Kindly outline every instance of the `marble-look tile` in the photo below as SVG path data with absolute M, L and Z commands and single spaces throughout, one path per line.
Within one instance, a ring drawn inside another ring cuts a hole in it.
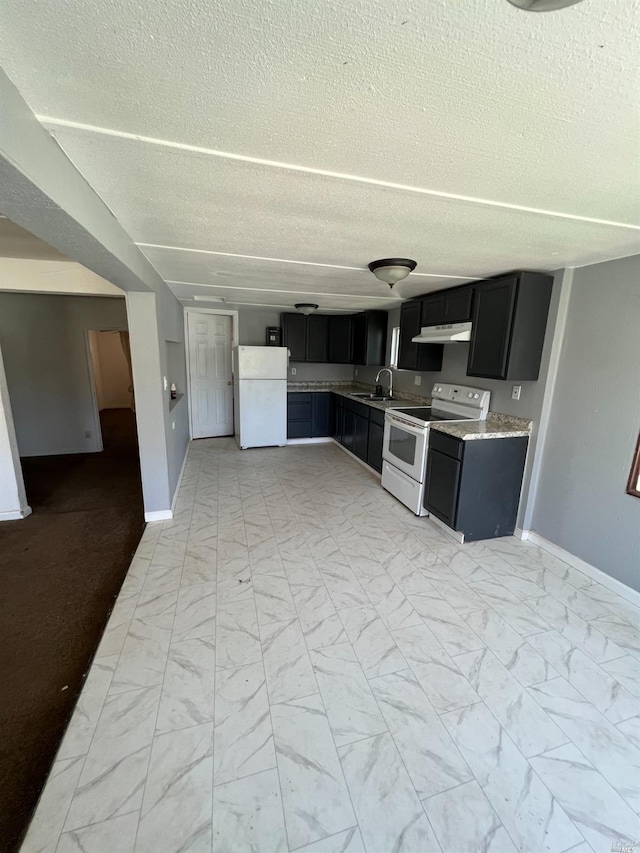
M 55 761 L 52 767 L 21 849 L 21 853 L 54 853 L 71 802 L 84 764 L 84 756 Z
M 117 599 L 108 621 L 107 625 L 96 654 L 99 658 L 117 655 L 121 653 L 138 600 L 139 592 L 123 596 L 122 591 Z
M 70 831 L 62 834 L 55 853 L 109 853 L 114 850 L 120 853 L 133 853 L 138 825 L 138 813 L 137 812 Z
M 270 705 L 309 695 L 318 691 L 317 685 L 300 625 L 297 619 L 261 626 L 260 631 Z
M 602 632 L 609 640 L 613 642 L 624 651 L 640 659 L 640 628 L 611 613 L 606 616 L 590 620 L 589 623 L 592 627 Z
M 526 692 L 525 688 L 516 681 L 500 663 L 489 649 L 458 656 L 454 659 L 475 690 L 495 715 L 521 752 L 528 757 L 553 748 L 567 742 L 567 737 Z
M 510 601 L 486 598 L 482 604 L 483 609 L 488 603 L 502 619 L 510 625 L 519 635 L 526 637 L 548 630 L 551 626 L 531 607 L 535 599 L 527 599 L 527 601 Z
M 216 645 L 217 651 L 216 666 L 222 668 L 229 668 L 259 661 L 262 657 L 259 632 L 254 600 L 252 597 L 247 599 L 233 602 L 218 602 L 216 621 Z
M 440 713 L 463 707 L 481 700 L 452 659 L 442 648 L 425 624 L 416 626 L 393 632 L 394 638 L 434 708 Z
M 112 680 L 109 692 L 112 694 L 160 684 L 163 679 L 171 637 L 173 615 L 168 614 L 137 619 L 132 621 L 117 665 Z
M 182 568 L 168 567 L 156 567 L 152 565 L 144 581 L 139 597 L 134 615 L 136 619 L 174 613 L 179 591 Z
M 215 545 L 204 542 L 190 541 L 187 547 L 182 570 L 181 584 L 186 585 L 207 582 L 216 582 L 217 552 Z
M 465 784 L 431 797 L 424 802 L 424 808 L 443 851 L 456 851 L 456 853 L 516 853 L 516 849 L 482 790 L 475 781 L 470 781 Z
M 520 635 L 512 628 L 491 608 L 480 611 L 476 611 L 466 616 L 466 622 L 486 644 L 510 673 L 523 685 L 527 686 L 545 681 L 557 674 L 544 658 Z
M 608 608 L 554 574 L 542 572 L 536 576 L 536 584 L 576 614 L 587 621 L 601 617 L 606 617 L 610 612 Z
M 215 635 L 216 591 L 216 583 L 198 583 L 180 587 L 173 628 L 172 640 L 182 640 L 213 636 Z
M 431 827 L 390 734 L 384 733 L 340 748 L 339 753 L 361 832 L 367 849 L 382 853 L 439 853 L 439 847 Z
M 339 616 L 344 626 L 347 638 L 351 643 L 366 677 L 370 678 L 380 675 L 405 669 L 407 665 L 394 640 L 373 607 L 369 606 L 348 608 L 339 611 Z
M 336 745 L 341 746 L 366 737 L 386 731 L 387 727 L 350 643 L 342 643 L 310 652 L 310 657 Z
M 627 691 L 622 685 L 595 663 L 583 652 L 555 631 L 551 631 L 530 638 L 531 643 L 554 667 L 557 672 L 564 677 L 603 714 L 610 722 L 617 723 L 636 715 L 640 714 L 640 700 Z M 640 670 L 640 661 L 635 662 Z
M 259 624 L 266 624 L 293 619 L 297 614 L 287 579 L 277 574 L 262 573 L 255 576 L 253 580 L 253 585 Z
M 362 586 L 349 566 L 334 561 L 324 560 L 319 563 L 320 572 L 334 605 L 338 609 L 353 606 L 367 604 L 368 598 Z
M 296 848 L 352 827 L 356 821 L 325 711 L 319 694 L 272 706 L 272 715 L 277 759 L 290 849 Z
M 636 716 L 620 723 L 615 727 L 627 738 L 638 753 L 640 754 L 640 716 Z
M 177 641 L 171 644 L 165 673 L 157 722 L 157 731 L 163 733 L 211 722 L 213 719 L 214 689 L 215 645 L 213 637 Z
M 600 853 L 611 853 L 614 841 L 640 839 L 640 819 L 572 743 L 531 759 L 531 765 L 594 849 Z
M 388 561 L 385 566 L 387 574 L 392 578 L 398 587 L 405 596 L 418 595 L 423 593 L 432 591 L 434 589 L 433 585 L 416 567 L 412 560 L 403 553 L 401 551 Z
M 147 688 L 109 696 L 106 701 L 65 822 L 65 831 L 139 810 L 142 802 L 142 796 L 160 696 L 160 686 Z
M 287 843 L 278 775 L 277 770 L 267 770 L 260 773 L 238 780 L 215 786 L 213 794 L 213 853 L 289 853 Z
M 471 780 L 472 773 L 438 717 L 417 680 L 409 669 L 401 672 L 384 675 L 370 680 L 371 688 L 416 790 L 420 798 L 428 797 Z
M 136 853 L 184 853 L 210 853 L 212 822 L 213 724 L 206 724 L 158 736 L 154 739 L 142 806 L 135 849 Z
M 447 653 L 451 656 L 484 648 L 485 644 L 454 609 L 445 601 L 421 595 L 409 596 L 409 601 L 438 640 Z
M 620 657 L 625 654 L 624 649 L 619 647 L 592 624 L 584 620 L 550 595 L 528 601 L 529 606 L 546 621 L 548 626 L 545 630 L 554 629 L 570 642 L 583 650 L 595 663 L 600 663 Z
M 527 689 L 533 697 L 612 786 L 629 804 L 636 811 L 640 811 L 640 754 L 629 748 L 629 742 L 619 730 L 605 719 L 583 696 L 562 677 L 558 678 Z
M 261 662 L 231 669 L 216 671 L 215 725 L 214 734 L 214 777 L 216 785 L 276 767 L 271 721 L 263 666 Z
M 118 655 L 94 659 L 91 667 L 56 757 L 57 761 L 79 755 L 84 755 L 88 751 L 111 681 L 118 659 Z
M 437 567 L 432 567 L 426 574 L 433 582 L 435 588 L 450 605 L 462 616 L 470 612 L 483 608 L 486 604 L 474 590 L 445 567 L 446 571 L 442 573 Z M 437 572 L 441 575 L 440 579 L 433 573 Z
M 372 577 L 362 582 L 364 586 L 369 599 L 387 628 L 391 630 L 413 626 L 423 623 L 421 619 L 400 589 L 388 575 Z M 369 601 L 359 602 L 367 605 Z
M 357 827 L 346 830 L 302 848 L 298 848 L 297 853 L 365 853 L 365 850 L 360 832 Z
M 444 715 L 442 720 L 473 771 L 477 781 L 518 849 L 522 851 L 544 851 L 548 853 L 561 853 L 582 842 L 583 837 L 500 725 L 483 703 Z

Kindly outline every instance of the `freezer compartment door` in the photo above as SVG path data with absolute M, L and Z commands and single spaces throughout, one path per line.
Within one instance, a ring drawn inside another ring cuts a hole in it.
M 287 440 L 287 380 L 242 380 L 238 381 L 238 411 L 239 419 L 238 442 L 241 448 L 285 445 Z
M 287 380 L 288 352 L 287 348 L 277 347 L 238 346 L 236 352 L 236 375 L 239 380 L 261 379 L 272 380 Z

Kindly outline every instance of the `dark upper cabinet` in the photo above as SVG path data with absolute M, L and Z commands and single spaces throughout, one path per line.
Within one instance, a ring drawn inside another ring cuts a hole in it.
M 329 316 L 328 349 L 328 363 L 350 364 L 351 357 L 352 316 L 346 315 Z
M 306 337 L 306 361 L 311 362 L 316 362 L 327 363 L 328 359 L 328 339 L 329 317 L 326 315 L 311 315 L 305 318 L 307 322 Z
M 400 335 L 397 368 L 418 371 L 441 371 L 442 363 L 444 344 L 414 344 L 411 339 L 420 333 L 422 304 L 420 300 L 411 300 L 401 304 Z
M 472 316 L 472 306 L 474 291 L 474 287 L 465 285 L 436 293 L 422 298 L 421 326 L 428 326 L 451 323 L 468 322 Z
M 351 357 L 351 364 L 378 366 L 384 365 L 386 358 L 386 349 L 388 314 L 384 311 L 366 311 L 354 315 L 352 319 Z
M 472 321 L 473 325 L 466 375 L 487 378 L 505 380 L 536 381 L 538 377 L 553 281 L 552 276 L 541 273 L 520 272 L 476 283 Z
M 283 346 L 287 347 L 291 353 L 290 360 L 303 362 L 307 360 L 307 317 L 301 314 L 288 313 L 281 315 L 281 321 L 283 342 Z

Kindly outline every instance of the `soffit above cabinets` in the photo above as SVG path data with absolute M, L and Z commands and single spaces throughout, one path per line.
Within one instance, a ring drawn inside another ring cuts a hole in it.
M 419 4 L 390 4 L 381 0 L 346 0 L 337 4 L 226 0 L 212 6 L 204 0 L 112 0 L 96 3 L 5 0 L 0 31 L 0 62 L 35 112 L 180 298 L 205 292 L 236 301 L 287 305 L 319 293 L 323 306 L 354 310 L 389 306 L 400 298 L 514 268 L 555 269 L 640 252 L 640 115 L 638 109 L 638 17 L 636 4 L 627 0 L 592 0 L 559 12 L 540 15 L 526 14 L 502 0 L 440 0 Z M 418 270 L 391 292 L 365 271 L 368 260 L 388 256 L 416 257 Z

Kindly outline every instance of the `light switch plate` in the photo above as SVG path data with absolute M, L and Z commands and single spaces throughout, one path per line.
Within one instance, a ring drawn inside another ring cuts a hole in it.
M 296 371 L 297 372 L 296 368 L 292 367 L 291 370 L 291 375 L 296 375 Z
M 359 372 L 357 367 L 355 370 L 355 376 L 357 377 Z
M 168 381 L 166 376 L 163 376 L 163 380 L 164 390 L 166 391 L 168 388 Z
M 421 377 L 420 375 L 416 375 L 414 378 L 414 382 L 416 386 L 420 386 L 421 384 Z
M 513 385 L 512 390 L 512 395 L 511 395 L 513 400 L 520 400 L 521 392 L 521 386 L 519 385 Z

